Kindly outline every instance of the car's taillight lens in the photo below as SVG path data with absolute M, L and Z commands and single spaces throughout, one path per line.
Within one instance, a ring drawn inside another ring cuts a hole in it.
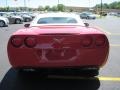
M 103 36 L 99 36 L 97 37 L 96 38 L 96 43 L 95 41 L 96 46 L 104 46 L 105 42 L 105 37 Z
M 29 37 L 25 39 L 25 44 L 26 46 L 31 48 L 35 46 L 36 44 L 36 38 L 32 37 Z
M 12 45 L 16 47 L 20 47 L 23 43 L 23 42 L 22 38 L 18 37 L 13 37 L 11 40 Z
M 92 37 L 84 37 L 82 41 L 82 45 L 85 47 L 87 47 L 91 46 L 92 42 Z

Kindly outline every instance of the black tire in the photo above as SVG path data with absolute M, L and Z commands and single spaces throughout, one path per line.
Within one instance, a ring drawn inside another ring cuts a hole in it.
M 21 20 L 20 19 L 16 19 L 15 22 L 15 24 L 21 24 Z
M 5 26 L 5 22 L 1 20 L 0 21 L 0 27 L 4 27 Z
M 89 15 L 88 17 L 87 15 L 86 19 L 90 19 Z
M 30 20 L 31 19 L 27 18 L 26 17 L 25 22 L 30 22 Z

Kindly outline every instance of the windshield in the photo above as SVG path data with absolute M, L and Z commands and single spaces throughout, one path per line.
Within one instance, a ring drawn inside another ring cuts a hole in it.
M 47 17 L 43 18 L 40 18 L 37 23 L 38 24 L 47 24 L 60 23 L 77 23 L 77 22 L 74 18 L 68 17 Z

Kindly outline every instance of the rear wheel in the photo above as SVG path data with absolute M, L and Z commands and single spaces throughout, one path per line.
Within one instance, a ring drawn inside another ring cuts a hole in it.
M 1 20 L 0 21 L 0 27 L 4 27 L 5 26 L 5 22 Z
M 97 18 L 94 17 L 93 19 L 95 20 Z
M 88 15 L 86 18 L 86 19 L 90 19 Z
M 28 18 L 25 19 L 26 22 L 30 22 L 30 19 Z
M 15 22 L 16 24 L 20 24 L 21 22 L 21 20 L 20 19 L 16 19 Z

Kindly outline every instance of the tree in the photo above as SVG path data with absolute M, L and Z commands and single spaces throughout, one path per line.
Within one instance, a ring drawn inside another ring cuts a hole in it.
M 39 6 L 37 10 L 40 11 L 44 11 L 44 8 L 41 6 Z
M 59 4 L 57 5 L 58 11 L 60 11 L 64 12 L 65 10 L 65 6 L 63 4 Z
M 45 10 L 50 11 L 50 9 L 51 9 L 49 5 L 48 5 L 46 6 L 45 6 L 44 10 L 47 11 Z
M 117 9 L 120 9 L 120 2 L 118 2 L 118 4 L 116 6 Z
M 120 9 L 120 1 L 118 2 L 114 1 L 116 2 L 113 2 L 109 4 L 104 3 L 103 6 L 103 8 L 108 9 Z M 98 4 L 94 7 L 100 8 L 101 6 L 102 5 Z
M 71 7 L 70 12 L 73 12 L 73 9 Z
M 116 9 L 117 3 L 118 2 L 114 2 L 110 4 L 110 8 L 112 9 Z
M 109 6 L 106 2 L 105 4 L 104 2 L 103 7 L 104 8 L 106 9 L 107 8 L 108 10 Z
M 7 8 L 6 6 L 6 11 L 9 11 L 10 10 L 9 5 Z
M 58 10 L 57 6 L 54 6 L 50 9 L 53 11 L 58 11 Z

